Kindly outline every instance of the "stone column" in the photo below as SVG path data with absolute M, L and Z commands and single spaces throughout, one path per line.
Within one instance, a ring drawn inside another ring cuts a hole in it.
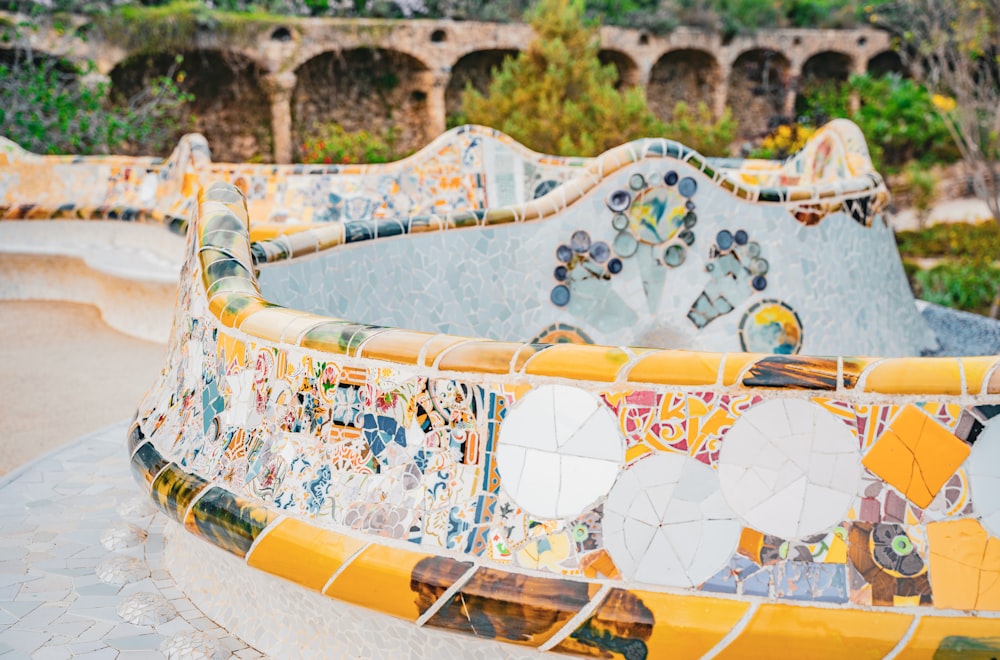
M 782 116 L 796 120 L 795 111 L 796 99 L 800 82 L 802 77 L 802 63 L 795 61 L 789 65 L 787 87 L 782 107 Z
M 261 82 L 269 98 L 270 104 L 274 162 L 280 164 L 292 163 L 292 133 L 291 102 L 292 94 L 296 85 L 297 77 L 293 72 L 278 72 L 266 74 L 261 77 Z
M 446 130 L 446 91 L 450 76 L 450 67 L 430 73 L 426 78 L 427 96 L 427 111 L 426 138 L 431 141 Z
M 718 68 L 718 75 L 714 76 L 716 82 L 712 94 L 711 105 L 714 117 L 721 118 L 727 106 L 729 89 L 731 77 L 731 65 L 727 63 L 722 63 Z
M 861 54 L 856 54 L 852 61 L 852 74 L 862 75 L 867 72 L 867 57 Z M 852 113 L 859 112 L 861 104 L 860 96 L 856 91 L 851 93 L 849 100 L 849 108 Z

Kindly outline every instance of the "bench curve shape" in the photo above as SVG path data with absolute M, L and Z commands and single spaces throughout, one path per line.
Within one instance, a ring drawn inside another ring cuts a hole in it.
M 766 189 L 714 172 L 702 158 L 671 141 L 650 140 L 624 145 L 588 163 L 583 173 L 536 200 L 509 208 L 330 225 L 252 243 L 244 194 L 227 183 L 207 188 L 191 224 L 172 338 L 164 371 L 141 404 L 127 441 L 134 476 L 159 509 L 188 531 L 257 569 L 338 601 L 360 605 L 412 624 L 560 653 L 599 657 L 744 657 L 781 644 L 795 654 L 843 654 L 924 654 L 994 646 L 1000 633 L 1000 474 L 1000 376 L 997 357 L 848 357 L 653 348 L 454 336 L 289 309 L 263 295 L 260 283 L 283 267 L 419 236 L 571 223 L 615 202 L 613 193 L 666 162 L 679 179 L 646 186 L 675 186 L 687 176 L 741 200 L 782 206 L 806 233 L 835 221 L 876 226 L 885 194 L 879 175 L 863 170 L 858 176 Z M 759 180 L 792 176 L 762 169 Z

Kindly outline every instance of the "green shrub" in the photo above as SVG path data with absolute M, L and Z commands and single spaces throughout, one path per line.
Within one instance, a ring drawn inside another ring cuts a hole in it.
M 983 314 L 987 313 L 1000 285 L 1000 269 L 992 264 L 963 259 L 959 261 L 942 263 L 928 270 L 909 267 L 908 272 L 914 292 L 918 297 L 929 302 L 967 311 Z
M 376 135 L 364 130 L 355 132 L 346 131 L 339 123 L 329 123 L 318 127 L 314 132 L 314 136 L 307 139 L 301 147 L 301 161 L 308 163 L 347 164 L 352 163 L 384 163 L 401 157 L 395 150 L 396 134 L 393 128 L 388 129 L 384 135 Z
M 67 63 L 26 52 L 17 54 L 12 62 L 0 65 L 0 133 L 27 149 L 39 153 L 70 153 L 77 154 L 110 153 L 128 145 L 150 152 L 158 152 L 176 140 L 180 126 L 179 109 L 194 97 L 179 90 L 177 83 L 184 75 L 179 71 L 153 79 L 150 85 L 124 104 L 114 105 L 109 101 L 109 83 L 86 84 L 79 78 L 92 71 L 92 66 L 84 71 L 74 71 Z
M 631 88 L 620 92 L 615 89 L 616 71 L 612 65 L 603 66 L 598 59 L 599 43 L 596 25 L 584 25 L 582 0 L 541 0 L 529 15 L 537 37 L 515 58 L 508 58 L 494 74 L 485 96 L 468 85 L 463 95 L 462 111 L 468 121 L 497 128 L 534 150 L 553 154 L 591 156 L 633 139 L 660 134 L 663 125 L 649 110 L 641 89 Z
M 679 141 L 706 156 L 727 156 L 729 147 L 736 137 L 738 125 L 728 107 L 720 118 L 715 119 L 711 110 L 704 102 L 699 102 L 697 109 L 692 109 L 686 102 L 678 101 L 674 108 L 672 119 L 663 126 L 663 133 L 666 137 Z
M 937 224 L 918 231 L 901 231 L 896 234 L 897 245 L 901 255 L 905 258 L 964 257 L 971 261 L 982 262 L 991 262 L 1000 258 L 1000 227 L 993 220 L 977 224 L 953 223 Z
M 867 74 L 859 75 L 855 74 L 844 84 L 826 82 L 808 86 L 799 97 L 804 102 L 800 109 L 802 119 L 814 126 L 819 126 L 834 118 L 845 117 L 855 122 L 865 135 L 877 170 L 896 170 L 911 160 L 916 160 L 925 166 L 954 162 L 958 157 L 957 149 L 944 121 L 933 105 L 931 93 L 924 86 L 894 74 L 876 78 Z M 850 97 L 856 93 L 861 104 L 857 111 L 850 111 Z

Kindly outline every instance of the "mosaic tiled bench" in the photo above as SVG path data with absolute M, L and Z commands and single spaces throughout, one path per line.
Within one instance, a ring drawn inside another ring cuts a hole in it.
M 800 175 L 768 166 L 735 174 L 715 171 L 704 159 L 672 141 L 646 140 L 622 146 L 584 165 L 583 174 L 526 204 L 486 211 L 341 222 L 252 243 L 245 198 L 224 182 L 207 189 L 193 222 L 165 372 L 142 402 L 128 438 L 133 475 L 172 521 L 166 558 L 174 576 L 199 608 L 258 648 L 282 656 L 522 657 L 542 651 L 598 657 L 844 657 L 926 657 L 1000 649 L 1000 379 L 997 357 L 914 357 L 935 341 L 915 308 L 881 210 L 887 195 L 849 124 L 822 133 Z
M 535 153 L 496 130 L 478 126 L 465 126 L 450 130 L 413 155 L 398 162 L 376 165 L 327 164 L 287 165 L 212 163 L 207 142 L 198 134 L 185 135 L 169 158 L 110 156 L 48 156 L 27 152 L 8 139 L 0 138 L 0 219 L 90 219 L 153 220 L 167 223 L 180 231 L 193 211 L 202 182 L 231 181 L 244 192 L 254 222 L 253 235 L 256 239 L 320 224 L 514 205 L 541 195 L 574 175 L 590 159 L 552 156 Z

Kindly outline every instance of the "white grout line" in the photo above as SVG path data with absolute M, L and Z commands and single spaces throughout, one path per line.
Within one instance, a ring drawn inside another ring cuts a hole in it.
M 417 627 L 422 626 L 442 608 L 471 578 L 474 573 L 479 569 L 478 565 L 474 564 L 445 591 L 415 622 Z
M 349 565 L 367 549 L 373 545 L 370 543 L 366 543 L 347 558 L 334 572 L 324 585 L 320 591 L 324 595 L 333 583 Z
M 715 657 L 731 644 L 738 636 L 742 634 L 754 617 L 761 603 L 755 601 L 751 603 L 749 608 L 740 619 L 728 633 L 702 657 L 702 660 L 708 660 Z
M 253 540 L 244 557 L 244 561 L 248 563 L 251 555 L 259 543 L 274 529 L 288 517 L 284 514 L 280 514 Z
M 610 584 L 604 584 L 600 589 L 590 600 L 587 604 L 566 622 L 557 632 L 538 648 L 543 652 L 549 650 L 563 641 L 577 629 L 586 619 L 590 617 L 597 608 L 604 600 L 606 595 L 612 588 Z
M 905 648 L 909 643 L 915 633 L 918 626 L 923 617 L 920 613 L 914 615 L 913 620 L 903 635 L 894 647 L 884 656 L 884 660 L 892 660 L 898 656 Z

